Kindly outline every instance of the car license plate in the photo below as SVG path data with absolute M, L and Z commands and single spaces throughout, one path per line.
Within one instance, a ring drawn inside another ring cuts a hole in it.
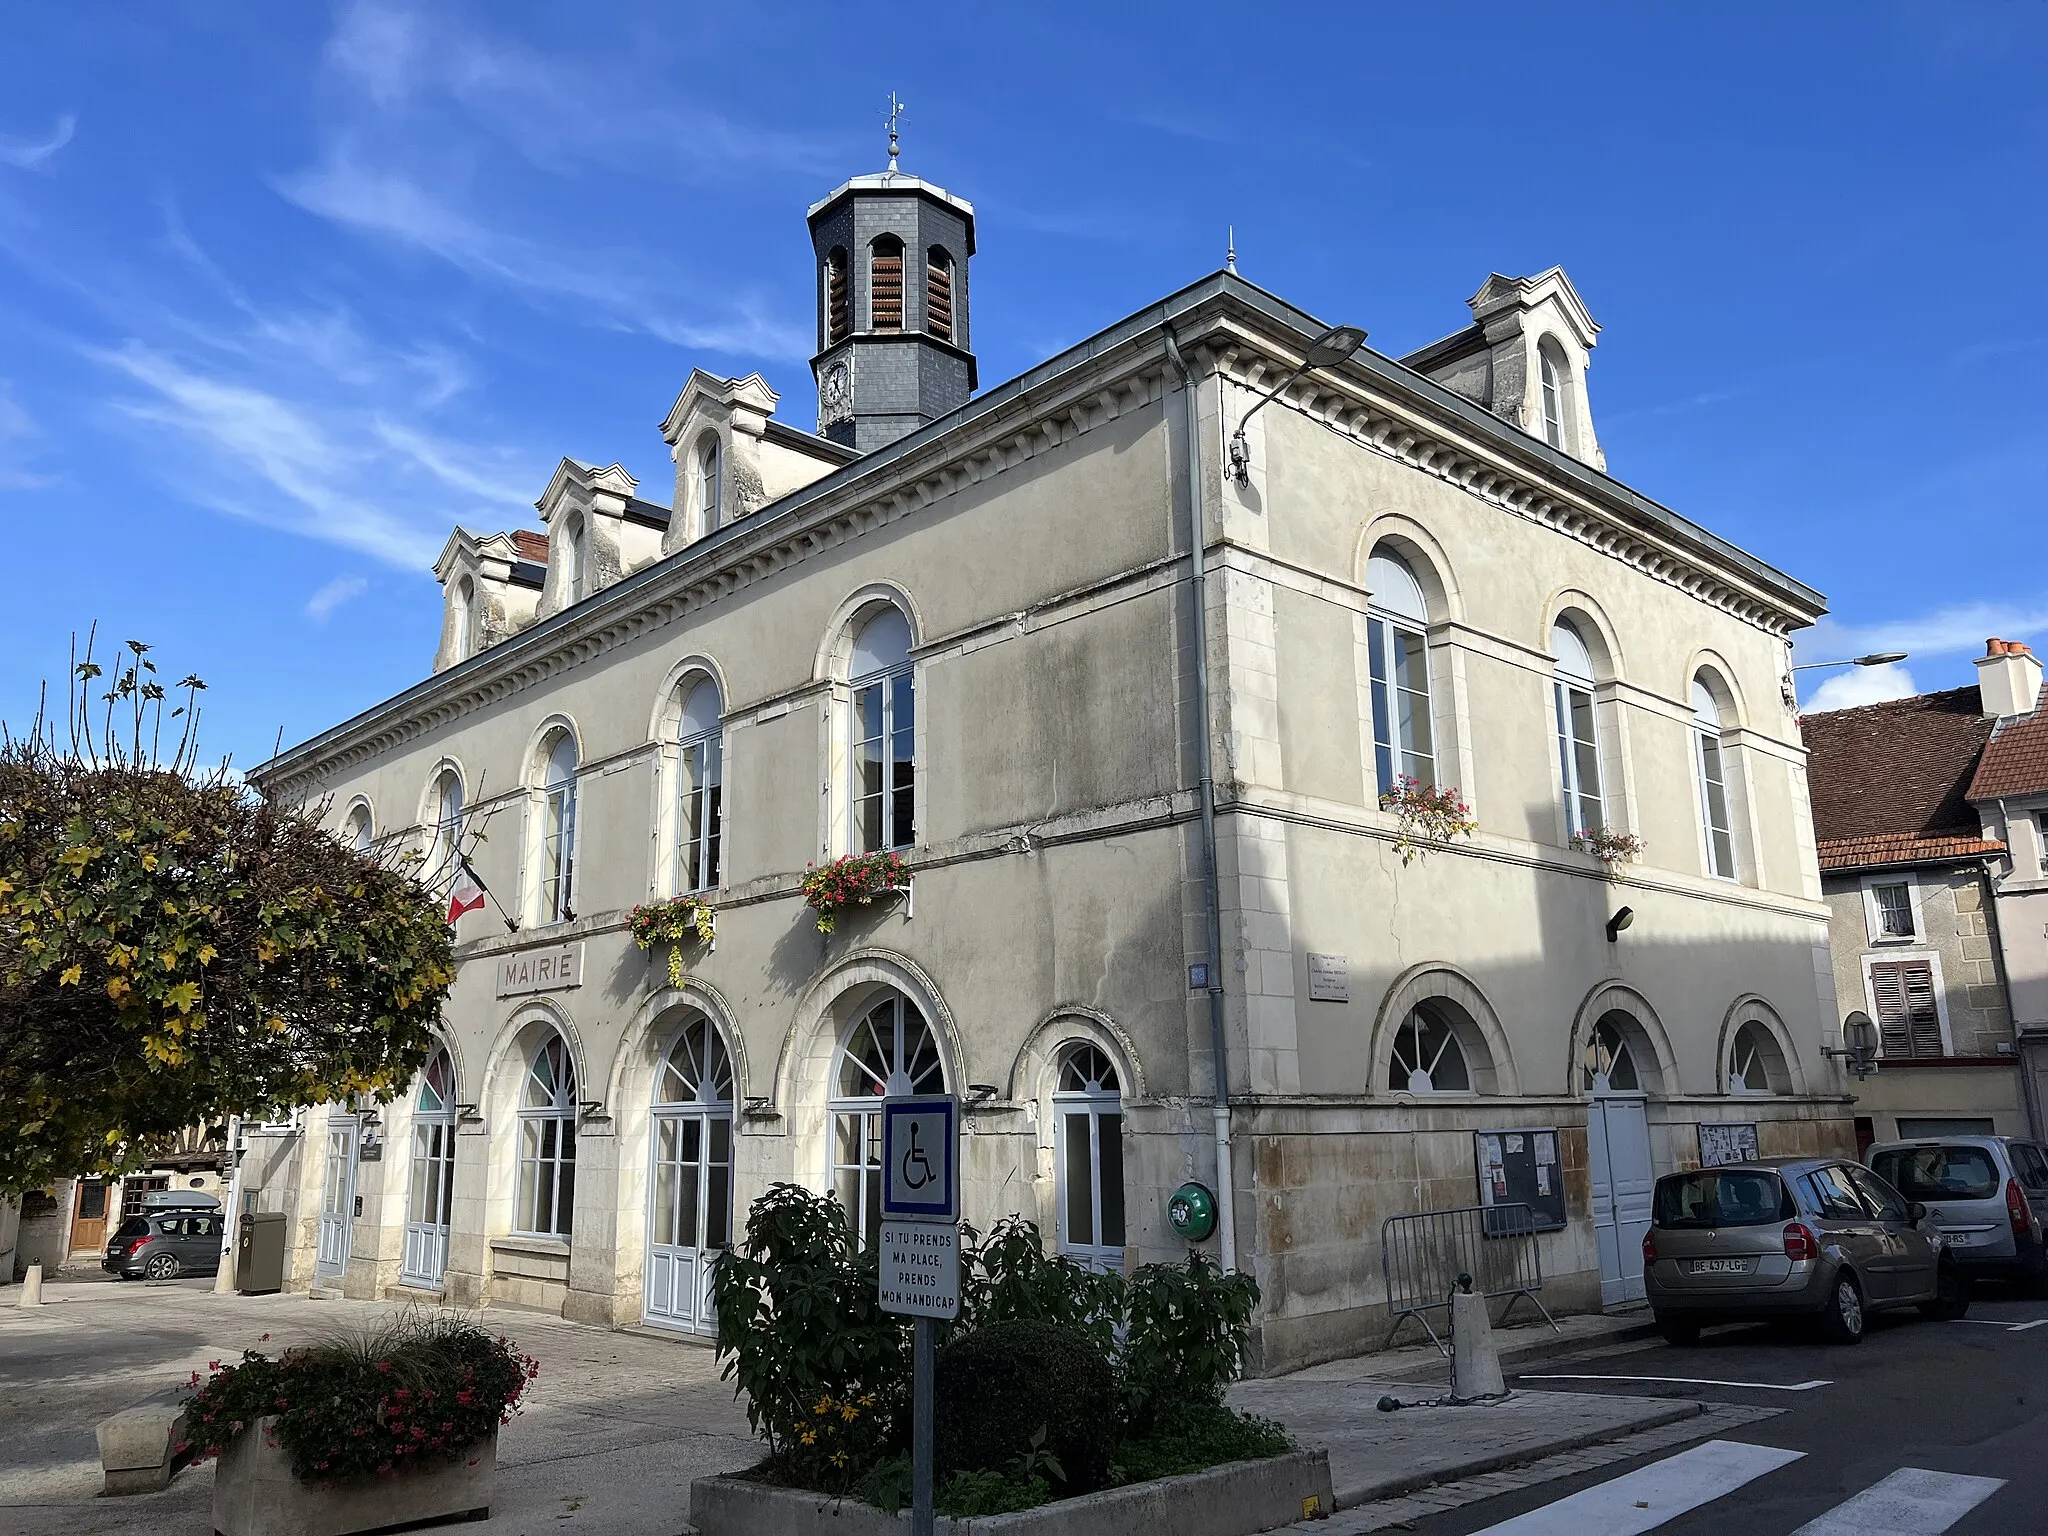
M 1692 1259 L 1689 1265 L 1689 1272 L 1695 1274 L 1747 1274 L 1750 1268 L 1750 1261 L 1743 1258 Z

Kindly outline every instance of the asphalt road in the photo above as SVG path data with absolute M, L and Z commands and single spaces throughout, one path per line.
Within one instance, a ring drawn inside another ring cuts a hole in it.
M 1985 1288 L 1964 1321 L 1930 1323 L 1911 1311 L 1876 1318 L 1861 1345 L 1831 1347 L 1794 1330 L 1750 1327 L 1713 1330 L 1693 1349 L 1654 1344 L 1537 1363 L 1510 1386 L 1691 1398 L 1784 1410 L 1729 1437 L 1738 1447 L 1662 1453 L 1500 1497 L 1415 1523 L 1422 1536 L 1468 1536 L 1508 1523 L 1501 1536 L 1655 1531 L 1662 1536 L 1787 1536 L 1818 1520 L 1820 1532 L 1900 1532 L 1915 1536 L 2020 1536 L 2048 1532 L 2048 1303 Z M 1669 1381 L 1616 1379 L 1628 1377 L 1691 1378 Z M 1970 1479 L 2004 1480 L 1996 1489 Z M 1917 1479 L 1906 1468 L 1940 1475 Z

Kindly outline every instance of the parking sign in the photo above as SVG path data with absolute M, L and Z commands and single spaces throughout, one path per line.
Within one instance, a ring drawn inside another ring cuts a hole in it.
M 890 1097 L 883 1102 L 883 1178 L 881 1215 L 885 1221 L 959 1222 L 958 1132 L 957 1100 L 949 1095 Z

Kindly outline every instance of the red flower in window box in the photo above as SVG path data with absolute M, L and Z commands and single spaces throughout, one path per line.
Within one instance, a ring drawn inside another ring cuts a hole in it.
M 908 889 L 911 875 L 901 856 L 892 851 L 844 856 L 824 866 L 808 866 L 800 887 L 808 906 L 817 913 L 817 929 L 825 935 L 834 932 L 837 915 L 854 907 L 871 905 L 878 897 Z

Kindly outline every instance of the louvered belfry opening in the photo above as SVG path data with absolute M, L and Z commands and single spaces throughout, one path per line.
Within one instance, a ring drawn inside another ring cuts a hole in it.
M 936 339 L 951 343 L 954 338 L 953 309 L 953 276 L 951 258 L 943 248 L 933 247 L 927 254 L 927 284 L 926 329 Z
M 847 252 L 843 248 L 835 247 L 827 257 L 827 345 L 835 344 L 846 337 L 850 329 L 850 318 Z
M 1924 961 L 1873 962 L 1870 966 L 1870 978 L 1884 1057 L 1939 1057 L 1945 1054 L 1930 962 Z
M 871 249 L 871 278 L 870 287 L 871 329 L 878 331 L 899 331 L 903 329 L 904 273 L 904 246 L 896 237 L 886 236 L 875 241 Z

